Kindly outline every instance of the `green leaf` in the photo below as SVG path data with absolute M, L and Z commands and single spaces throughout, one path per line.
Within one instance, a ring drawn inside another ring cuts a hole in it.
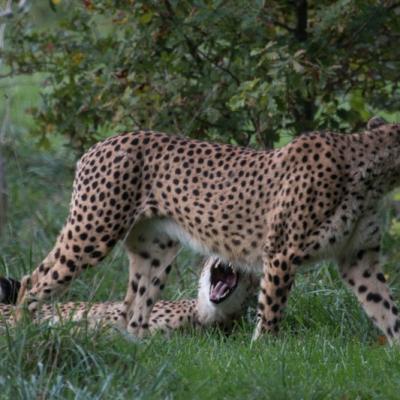
M 139 19 L 140 23 L 144 25 L 148 24 L 152 21 L 154 14 L 152 11 L 149 11 L 141 15 Z
M 231 111 L 236 111 L 244 107 L 245 105 L 245 98 L 243 94 L 239 94 L 241 95 L 236 95 L 229 99 L 228 103 L 227 103 Z

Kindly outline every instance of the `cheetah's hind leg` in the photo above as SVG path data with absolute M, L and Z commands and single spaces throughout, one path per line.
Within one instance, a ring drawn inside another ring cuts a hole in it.
M 112 157 L 116 142 L 111 140 L 99 143 L 86 153 L 78 163 L 74 182 L 74 186 L 68 219 L 57 239 L 55 246 L 39 267 L 34 270 L 30 277 L 25 279 L 21 288 L 18 304 L 28 305 L 29 312 L 34 312 L 38 307 L 38 302 L 65 291 L 72 280 L 77 277 L 84 268 L 97 265 L 112 249 L 116 243 L 124 237 L 139 216 L 141 210 L 138 184 L 132 186 L 130 191 L 126 189 L 127 183 L 120 181 L 130 177 L 129 173 L 135 165 L 135 159 L 124 154 L 114 154 L 115 157 L 106 158 L 103 154 L 110 152 Z M 100 172 L 95 164 L 95 157 L 99 157 L 99 163 L 103 163 Z M 22 315 L 21 306 L 17 313 L 17 319 Z
M 66 291 L 71 281 L 79 275 L 81 271 L 89 266 L 94 266 L 109 253 L 118 238 L 110 236 L 107 242 L 99 240 L 96 244 L 90 244 L 89 237 L 94 233 L 86 232 L 78 234 L 72 228 L 69 222 L 67 222 L 57 240 L 54 248 L 40 265 L 33 271 L 31 275 L 26 276 L 22 279 L 17 304 L 19 306 L 17 310 L 17 319 L 22 318 L 26 305 L 30 315 L 36 312 L 40 302 L 53 296 L 58 295 Z
M 152 229 L 150 220 L 148 226 L 145 224 L 140 224 L 132 230 L 127 239 L 125 245 L 129 260 L 129 281 L 128 288 L 124 303 L 128 322 L 127 330 L 136 337 L 140 338 L 149 334 L 149 322 L 150 316 L 153 306 L 158 299 L 160 293 L 163 289 L 168 275 L 171 269 L 171 264 L 180 250 L 180 243 L 172 240 L 164 233 Z

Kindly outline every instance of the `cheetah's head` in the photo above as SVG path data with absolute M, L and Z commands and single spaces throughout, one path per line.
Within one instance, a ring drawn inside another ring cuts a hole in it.
M 216 258 L 211 257 L 206 261 L 201 274 L 199 285 L 197 308 L 199 322 L 203 325 L 231 323 L 230 322 L 242 313 L 243 306 L 246 301 L 254 291 L 253 286 L 254 281 L 250 275 L 242 272 L 239 273 L 233 265 Z
M 239 272 L 233 270 L 231 264 L 221 262 L 217 260 L 213 265 L 210 270 L 210 283 L 209 300 L 215 304 L 219 304 L 224 301 L 234 292 L 237 287 L 239 279 Z

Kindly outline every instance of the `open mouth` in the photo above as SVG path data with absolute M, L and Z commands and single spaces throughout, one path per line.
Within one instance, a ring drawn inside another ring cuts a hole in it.
M 233 270 L 229 263 L 224 263 L 220 261 L 216 261 L 211 268 L 210 277 L 210 292 L 209 297 L 210 301 L 216 304 L 220 303 L 228 298 L 236 288 L 238 283 L 239 278 L 239 274 Z

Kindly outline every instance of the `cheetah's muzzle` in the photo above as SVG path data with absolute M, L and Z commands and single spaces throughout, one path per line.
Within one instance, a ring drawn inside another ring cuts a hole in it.
M 211 270 L 210 284 L 210 292 L 209 297 L 211 302 L 218 304 L 227 299 L 235 290 L 237 286 L 239 278 L 238 272 L 235 272 L 229 264 L 223 263 L 216 263 Z

